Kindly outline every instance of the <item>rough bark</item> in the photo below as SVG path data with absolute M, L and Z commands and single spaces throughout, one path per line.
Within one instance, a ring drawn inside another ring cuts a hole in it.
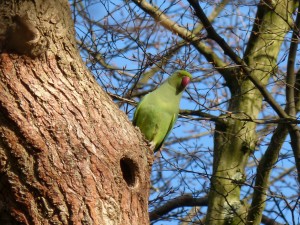
M 148 149 L 139 133 L 131 124 L 125 115 L 113 104 L 86 69 L 77 51 L 74 36 L 74 30 L 67 1 L 34 0 L 30 1 L 0 1 L 0 50 L 0 160 L 0 224 L 144 224 L 148 224 L 148 196 L 151 159 Z

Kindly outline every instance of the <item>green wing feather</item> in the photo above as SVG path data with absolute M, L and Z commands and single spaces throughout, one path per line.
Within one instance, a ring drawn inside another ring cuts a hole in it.
M 145 137 L 151 144 L 152 148 L 156 151 L 160 148 L 162 144 L 171 130 L 177 118 L 176 107 L 174 113 L 173 110 L 167 110 L 163 108 L 169 106 L 166 104 L 161 104 L 160 100 L 155 98 L 152 93 L 146 95 L 138 105 L 135 112 L 133 122 L 134 125 L 138 126 Z
M 178 116 L 174 114 L 170 123 L 167 133 L 164 138 L 159 145 L 155 147 L 154 152 L 158 151 L 160 149 L 167 138 L 173 127 L 176 121 Z

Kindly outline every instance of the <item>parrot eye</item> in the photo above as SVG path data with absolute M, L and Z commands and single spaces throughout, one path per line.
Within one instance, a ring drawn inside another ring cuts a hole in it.
M 186 76 L 185 75 L 182 79 L 181 84 L 184 89 L 189 83 L 190 81 L 190 78 Z

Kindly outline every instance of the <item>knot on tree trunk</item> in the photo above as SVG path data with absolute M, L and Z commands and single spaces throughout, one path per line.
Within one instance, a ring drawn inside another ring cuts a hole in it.
M 27 14 L 23 15 L 16 15 L 12 17 L 11 22 L 7 29 L 7 37 L 5 41 L 5 45 L 4 45 L 7 50 L 17 52 L 15 53 L 27 55 L 34 58 L 40 55 L 46 51 L 48 47 L 48 41 L 41 33 L 37 28 L 34 23 L 32 19 L 31 20 Z

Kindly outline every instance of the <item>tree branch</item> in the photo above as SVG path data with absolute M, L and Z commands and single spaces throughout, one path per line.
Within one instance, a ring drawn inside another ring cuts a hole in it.
M 295 68 L 295 60 L 298 46 L 299 32 L 300 24 L 300 20 L 299 13 L 300 7 L 299 5 L 296 21 L 294 25 L 294 28 L 290 45 L 288 58 L 287 65 L 286 87 L 286 113 L 294 117 L 296 115 L 295 94 L 295 86 L 296 80 L 295 71 L 294 66 Z
M 202 112 L 199 110 L 180 110 L 180 115 L 185 115 L 198 116 L 206 119 L 211 121 L 215 121 L 220 120 L 221 123 L 222 119 L 217 116 L 212 115 L 208 113 Z
M 175 143 L 181 143 L 185 141 L 188 141 L 192 139 L 197 139 L 204 136 L 212 134 L 212 132 L 210 131 L 206 131 L 208 132 L 204 132 L 196 134 L 183 137 L 179 138 L 174 138 L 169 141 L 164 143 L 164 146 L 169 146 Z
M 163 60 L 161 61 L 149 70 L 142 75 L 143 76 L 139 83 L 146 83 L 148 80 L 150 78 L 157 72 L 161 70 L 161 69 L 169 60 L 172 56 L 176 53 L 184 46 L 188 45 L 190 43 L 185 40 L 187 39 L 184 39 L 179 42 L 173 47 L 167 50 L 165 53 L 162 57 Z M 216 8 L 213 10 L 211 14 L 208 18 L 208 20 L 212 22 L 219 14 L 222 11 L 229 1 L 230 0 L 223 0 L 221 3 L 217 4 Z M 198 24 L 198 26 L 194 29 L 191 32 L 195 34 L 199 34 L 199 32 L 203 29 L 203 25 L 202 24 Z
M 295 98 L 296 110 L 299 111 L 300 111 L 300 70 L 298 70 L 296 75 L 295 88 Z
M 287 114 L 295 118 L 297 113 L 296 106 L 297 97 L 295 94 L 296 77 L 295 70 L 295 60 L 297 52 L 299 36 L 300 24 L 300 15 L 299 17 L 300 9 L 300 3 L 298 7 L 298 12 L 294 26 L 289 52 L 287 66 L 286 89 L 286 110 Z M 295 162 L 297 170 L 298 177 L 298 181 L 300 184 L 300 131 L 298 125 L 290 125 L 289 130 L 291 141 L 291 146 L 294 154 Z
M 244 62 L 232 49 L 222 37 L 216 32 L 211 23 L 206 16 L 201 7 L 198 0 L 188 0 L 188 1 L 191 5 L 195 11 L 196 15 L 200 20 L 205 28 L 207 32 L 207 37 L 217 42 L 224 51 L 224 54 L 228 55 L 233 61 L 239 65 L 243 65 L 245 63 Z
M 278 158 L 279 152 L 288 132 L 290 133 L 292 149 L 293 149 L 297 169 L 298 173 L 298 181 L 300 181 L 299 177 L 300 165 L 300 133 L 298 128 L 296 124 L 289 123 L 287 127 L 281 124 L 277 127 L 273 135 L 270 143 L 257 168 L 257 175 L 255 183 L 255 187 L 252 202 L 249 213 L 248 212 L 247 224 L 259 224 L 261 219 L 259 215 L 262 215 L 266 199 L 266 193 L 268 186 L 269 179 L 273 166 L 276 162 Z M 288 115 L 294 118 L 296 114 L 295 84 L 296 80 L 295 77 L 294 66 L 298 43 L 294 41 L 298 39 L 298 33 L 300 25 L 299 13 L 297 16 L 292 38 L 288 60 L 287 70 L 286 87 L 286 98 L 287 104 L 285 110 Z M 300 9 L 300 5 L 299 4 L 298 13 Z M 274 224 L 272 223 L 265 223 L 268 224 Z
M 207 196 L 200 198 L 195 198 L 190 194 L 185 194 L 185 195 L 177 197 L 168 201 L 167 203 L 159 207 L 151 212 L 149 212 L 149 215 L 150 221 L 154 221 L 160 218 L 173 210 L 177 208 L 184 207 L 206 206 L 208 205 L 208 198 Z M 273 219 L 266 217 L 268 216 L 263 215 L 262 217 L 262 221 L 261 222 L 266 225 L 284 225 L 282 224 L 278 223 Z
M 293 151 L 295 163 L 296 164 L 297 172 L 298 183 L 300 184 L 300 131 L 298 126 L 296 125 L 290 125 L 289 128 L 289 132 L 291 140 L 291 146 Z
M 195 34 L 185 28 L 180 26 L 169 18 L 161 11 L 156 7 L 152 5 L 145 0 L 132 0 L 136 5 L 153 18 L 161 25 L 170 31 L 176 34 L 180 37 L 186 41 L 191 43 L 207 60 L 207 61 L 212 63 L 223 76 L 225 80 L 229 80 L 232 78 L 233 72 L 232 72 L 234 68 L 231 67 L 216 55 L 213 50 L 203 43 L 202 42 L 202 38 L 199 34 Z
M 266 196 L 266 192 L 268 187 L 270 174 L 272 170 L 274 165 L 277 161 L 279 153 L 281 149 L 283 143 L 288 133 L 287 126 L 283 124 L 279 124 L 277 128 L 276 128 L 272 137 L 269 145 L 265 153 L 259 163 L 257 170 L 253 196 L 251 206 L 250 206 L 247 218 L 247 224 L 250 225 L 255 224 L 259 224 L 261 220 L 262 213 L 265 207 Z
M 157 219 L 175 209 L 181 207 L 203 206 L 207 206 L 208 202 L 208 198 L 207 196 L 200 198 L 195 198 L 190 194 L 185 194 L 185 195 L 177 197 L 169 201 L 165 204 L 161 206 L 149 213 L 150 222 L 151 221 L 153 221 Z
M 208 35 L 208 37 L 217 42 L 222 49 L 223 49 L 225 54 L 229 56 L 234 62 L 242 68 L 244 72 L 260 92 L 268 103 L 269 103 L 278 115 L 282 118 L 287 118 L 289 117 L 286 113 L 275 100 L 272 96 L 260 81 L 259 79 L 251 74 L 252 70 L 245 62 L 244 60 L 240 58 L 224 40 L 215 30 L 212 25 L 207 18 L 197 0 L 189 0 L 187 1 L 191 4 L 195 11 L 196 16 L 200 19 L 207 31 Z
M 267 216 L 263 215 L 262 218 L 262 223 L 266 225 L 284 225 L 286 224 L 279 223 L 277 222 L 273 219 L 268 218 Z
M 224 119 L 230 118 L 233 119 L 240 121 L 251 122 L 258 124 L 284 124 L 288 125 L 293 124 L 300 124 L 300 120 L 293 118 L 277 118 L 259 119 L 255 119 L 251 117 L 245 113 L 241 112 L 242 113 L 233 112 L 229 112 L 221 117 L 215 116 L 208 113 L 205 113 L 198 110 L 180 110 L 180 114 L 179 117 L 192 116 L 198 116 L 202 118 L 198 119 L 195 120 L 205 120 L 212 121 L 216 122 L 217 121 L 221 123 L 224 123 Z
M 100 52 L 87 46 L 83 41 L 76 40 L 77 45 L 80 45 L 81 47 L 81 49 L 85 50 L 89 55 L 93 56 L 93 58 L 105 68 L 109 70 L 113 70 L 118 72 L 120 74 L 125 75 L 132 78 L 134 77 L 134 75 L 127 72 L 124 69 L 113 66 L 107 63 L 104 58 Z

